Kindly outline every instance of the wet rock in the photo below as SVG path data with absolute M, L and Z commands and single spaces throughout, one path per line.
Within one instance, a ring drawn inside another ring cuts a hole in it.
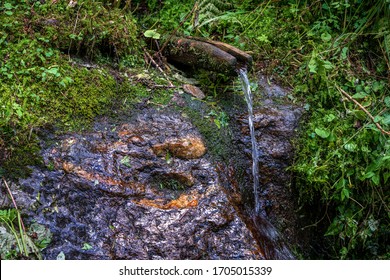
M 183 85 L 183 89 L 186 93 L 190 94 L 195 97 L 200 99 L 204 99 L 205 98 L 205 94 L 203 93 L 201 89 L 196 86 L 189 84 L 185 84 Z
M 198 132 L 188 121 L 177 115 L 159 113 L 150 111 L 129 122 L 118 125 L 105 122 L 97 123 L 92 133 L 70 134 L 53 137 L 50 146 L 45 146 L 42 153 L 47 169 L 34 168 L 32 176 L 13 185 L 12 191 L 22 191 L 24 199 L 18 202 L 28 222 L 34 220 L 49 228 L 53 235 L 52 242 L 43 252 L 45 259 L 56 259 L 58 255 L 64 254 L 66 259 L 261 259 L 265 257 L 251 230 L 229 200 L 219 181 L 215 168 L 208 159 L 203 156 L 206 150 Z M 171 156 L 166 156 L 167 150 Z
M 159 144 L 155 144 L 152 148 L 154 153 L 159 156 L 165 156 L 169 152 L 172 156 L 184 159 L 194 159 L 202 157 L 206 152 L 206 148 L 202 139 L 198 137 L 190 136 L 180 139 L 169 139 L 163 143 Z
M 297 217 L 295 212 L 294 197 L 291 186 L 292 178 L 290 173 L 286 170 L 291 164 L 294 154 L 292 142 L 295 136 L 298 125 L 303 112 L 302 108 L 287 101 L 288 90 L 268 82 L 268 78 L 260 76 L 259 83 L 262 89 L 262 106 L 254 109 L 254 122 L 259 158 L 260 181 L 261 189 L 259 193 L 262 213 L 281 232 L 285 239 L 292 243 L 297 243 Z M 242 136 L 245 136 L 240 140 L 247 148 L 250 144 L 250 140 L 247 115 L 243 115 L 240 119 Z M 250 149 L 247 156 L 250 157 Z

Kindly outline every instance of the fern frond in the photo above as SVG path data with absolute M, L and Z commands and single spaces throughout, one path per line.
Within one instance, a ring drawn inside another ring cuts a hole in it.
M 196 28 L 200 28 L 200 27 L 205 25 L 209 25 L 219 18 L 220 16 L 232 6 L 227 0 L 201 0 L 198 4 L 197 11 L 196 20 L 194 20 L 193 27 Z

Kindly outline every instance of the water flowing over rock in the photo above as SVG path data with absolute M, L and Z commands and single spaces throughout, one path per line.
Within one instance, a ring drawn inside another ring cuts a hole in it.
M 53 234 L 53 240 L 43 253 L 46 259 L 55 259 L 62 252 L 67 259 L 264 259 L 263 250 L 255 239 L 253 234 L 232 204 L 220 183 L 215 168 L 205 155 L 206 149 L 200 135 L 188 121 L 178 115 L 146 111 L 134 120 L 118 125 L 103 121 L 97 124 L 92 132 L 54 136 L 44 145 L 43 156 L 47 168 L 35 168 L 31 176 L 12 186 L 18 204 L 24 214 L 49 228 Z M 10 201 L 4 200 L 1 206 L 9 205 Z
M 293 192 L 291 188 L 291 183 L 292 179 L 291 174 L 285 169 L 291 164 L 294 154 L 292 142 L 296 132 L 302 112 L 302 108 L 298 106 L 286 101 L 288 90 L 268 82 L 266 77 L 261 76 L 259 79 L 259 85 L 262 89 L 261 106 L 254 109 L 253 116 L 259 159 L 260 181 L 260 186 L 259 198 L 261 214 L 275 226 L 289 243 L 296 243 L 297 234 L 296 229 L 297 217 L 295 211 Z M 245 115 L 240 118 L 241 126 L 241 132 L 244 136 L 243 141 L 247 147 L 250 142 L 247 116 Z

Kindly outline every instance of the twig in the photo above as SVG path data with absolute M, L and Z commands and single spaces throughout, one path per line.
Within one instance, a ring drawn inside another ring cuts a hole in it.
M 380 45 L 380 41 L 379 44 L 377 45 L 379 45 L 382 52 L 383 56 L 385 59 L 388 69 L 390 69 L 390 63 L 389 61 L 390 57 L 390 53 L 388 56 L 386 53 L 384 49 L 383 50 L 381 43 Z M 388 78 L 390 82 L 390 75 L 388 75 Z M 379 39 L 378 40 L 379 42 Z
M 144 52 L 147 57 L 154 66 L 162 73 L 169 83 L 170 88 L 171 87 L 175 87 L 174 86 L 170 80 L 169 79 L 165 72 L 164 72 L 158 64 L 146 50 L 145 48 L 144 51 Z
M 335 85 L 338 90 L 349 100 L 356 104 L 361 110 L 365 112 L 376 126 L 382 133 L 387 135 L 390 136 L 390 132 L 389 131 L 385 131 L 378 122 L 375 122 L 375 119 L 369 111 L 362 105 L 346 92 L 341 88 L 337 85 Z
M 4 184 L 5 182 L 5 185 L 10 196 L 14 206 L 17 211 L 19 212 L 19 210 L 17 206 L 16 201 L 15 201 L 11 191 L 5 179 L 3 178 L 2 177 Z M 26 232 L 26 230 L 22 219 L 20 217 L 21 224 L 24 232 Z
M 376 191 L 378 195 L 380 200 L 381 200 L 382 204 L 388 213 L 390 213 L 390 210 L 386 203 L 383 199 L 377 188 L 374 186 L 373 187 L 375 191 Z
M 75 19 L 75 24 L 74 24 L 72 33 L 73 35 L 75 31 L 78 23 L 79 15 L 80 10 L 84 3 L 81 3 L 77 12 L 76 21 Z M 73 40 L 74 39 L 71 39 L 68 49 L 68 55 L 70 61 L 70 52 Z

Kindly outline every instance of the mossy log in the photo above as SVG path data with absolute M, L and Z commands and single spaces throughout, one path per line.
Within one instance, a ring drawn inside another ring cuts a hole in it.
M 171 37 L 164 51 L 164 54 L 168 60 L 174 63 L 177 63 L 195 68 L 202 68 L 230 75 L 235 75 L 238 68 L 245 67 L 250 67 L 252 62 L 252 57 L 244 52 L 230 45 L 220 42 L 208 40 L 202 38 L 186 37 L 187 38 L 179 37 Z
M 211 40 L 204 38 L 187 36 L 186 38 L 204 42 L 211 44 L 224 51 L 232 55 L 237 59 L 239 68 L 240 67 L 245 67 L 249 70 L 252 65 L 253 60 L 252 56 L 245 52 L 229 44 L 218 41 Z

